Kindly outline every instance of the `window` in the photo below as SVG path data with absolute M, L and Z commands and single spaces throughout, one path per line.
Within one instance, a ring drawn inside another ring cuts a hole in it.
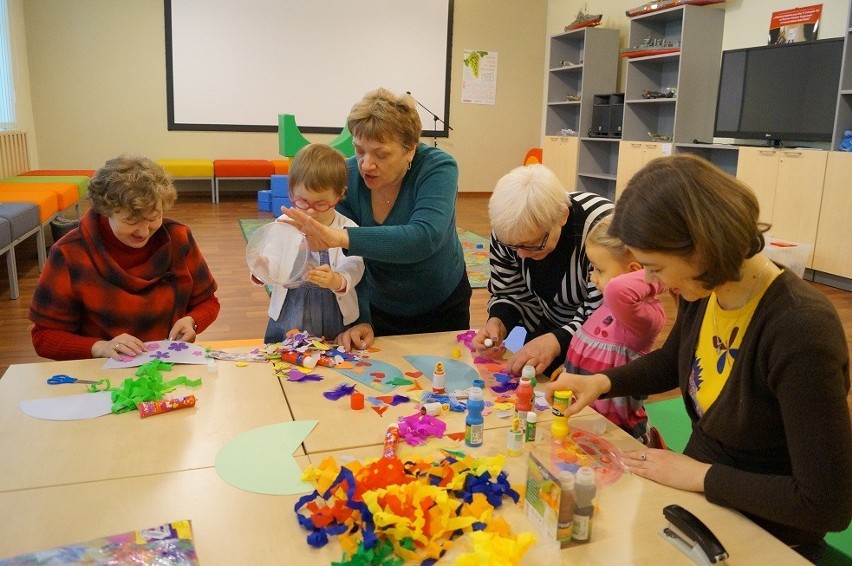
M 12 129 L 15 124 L 15 95 L 12 68 L 10 35 L 9 12 L 7 0 L 0 0 L 0 129 Z

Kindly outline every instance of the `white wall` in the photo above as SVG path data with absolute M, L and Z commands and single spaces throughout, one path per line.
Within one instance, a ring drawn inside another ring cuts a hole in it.
M 26 53 L 17 60 L 29 68 L 29 98 L 32 108 L 32 120 L 21 125 L 36 135 L 37 165 L 43 168 L 97 168 L 107 159 L 123 152 L 141 153 L 154 158 L 277 158 L 277 134 L 233 132 L 173 132 L 167 131 L 163 2 L 159 0 L 116 1 L 112 0 L 11 0 L 19 13 L 13 15 L 13 26 L 26 30 Z M 490 191 L 498 178 L 521 163 L 528 148 L 539 145 L 547 19 L 547 0 L 455 0 L 450 125 L 454 129 L 449 138 L 439 138 L 438 145 L 456 157 L 460 167 L 460 191 Z M 497 103 L 492 106 L 460 104 L 463 49 L 481 49 L 498 52 Z M 372 31 L 352 30 L 352 52 L 340 54 L 343 65 L 356 60 L 358 42 L 381 38 L 381 17 Z M 312 141 L 328 141 L 332 136 L 308 135 Z

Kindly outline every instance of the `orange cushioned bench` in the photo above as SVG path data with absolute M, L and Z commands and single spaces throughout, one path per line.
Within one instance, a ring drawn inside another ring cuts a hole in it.
M 214 172 L 215 178 L 213 203 L 219 203 L 220 179 L 239 180 L 269 180 L 274 173 L 275 169 L 273 163 L 268 160 L 244 160 L 220 159 L 214 161 Z
M 214 165 L 212 160 L 200 159 L 160 159 L 155 162 L 161 165 L 168 175 L 174 180 L 204 180 L 210 182 L 211 192 L 211 198 L 214 203 L 217 202 L 217 198 L 214 179 Z
M 29 183 L 23 184 L 15 182 L 0 182 L 0 196 L 6 191 L 18 193 L 31 191 L 36 192 L 51 192 L 56 194 L 58 210 L 61 212 L 75 206 L 75 211 L 79 218 L 79 199 L 80 201 L 78 186 L 73 183 L 61 183 L 57 182 L 41 183 Z

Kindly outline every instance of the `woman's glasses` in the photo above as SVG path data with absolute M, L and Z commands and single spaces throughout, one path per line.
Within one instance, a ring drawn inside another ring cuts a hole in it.
M 332 202 L 326 201 L 309 201 L 302 199 L 295 199 L 291 200 L 292 204 L 298 209 L 303 210 L 313 209 L 319 212 L 324 212 L 334 207 L 340 201 L 340 197 Z
M 529 245 L 523 244 L 515 245 L 507 244 L 503 243 L 504 246 L 515 251 L 520 250 L 527 251 L 536 252 L 544 250 L 548 241 L 550 232 L 548 230 L 545 234 L 540 244 L 536 245 Z

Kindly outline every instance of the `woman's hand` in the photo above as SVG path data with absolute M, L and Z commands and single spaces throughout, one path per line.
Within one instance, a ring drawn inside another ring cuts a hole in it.
M 542 374 L 553 361 L 561 352 L 560 344 L 555 335 L 551 333 L 546 333 L 528 342 L 513 355 L 506 363 L 506 371 L 514 375 L 521 373 L 523 366 L 528 365 L 534 366 L 536 370 L 536 374 Z
M 374 332 L 372 326 L 367 323 L 360 323 L 346 330 L 339 335 L 336 340 L 337 344 L 343 346 L 346 351 L 351 351 L 353 348 L 358 349 L 365 349 L 374 342 Z
M 186 316 L 176 321 L 169 334 L 169 340 L 175 341 L 194 342 L 197 335 L 196 330 L 197 326 L 194 319 L 190 316 Z
M 299 209 L 282 207 L 282 215 L 275 220 L 292 225 L 304 234 L 312 251 L 321 251 L 336 247 L 348 248 L 349 244 L 348 233 L 343 229 L 335 229 L 318 222 L 312 217 Z
M 491 317 L 486 322 L 485 326 L 479 330 L 471 341 L 471 346 L 475 348 L 477 356 L 487 357 L 493 359 L 502 359 L 505 349 L 503 342 L 507 334 L 505 326 L 499 318 L 495 317 Z M 486 344 L 485 339 L 490 340 L 490 345 Z
M 342 276 L 332 270 L 329 265 L 320 265 L 315 268 L 310 270 L 307 275 L 307 280 L 312 283 L 320 287 L 336 291 L 341 288 L 343 281 Z
M 140 339 L 128 334 L 121 334 L 108 341 L 98 341 L 91 347 L 92 357 L 97 358 L 112 358 L 120 362 L 122 358 L 133 357 L 146 351 L 144 344 Z
M 700 462 L 685 455 L 667 450 L 646 448 L 641 450 L 626 452 L 622 461 L 632 473 L 664 485 L 687 491 L 704 492 L 704 483 L 706 475 L 711 465 L 706 463 Z
M 563 372 L 556 380 L 544 384 L 545 398 L 552 406 L 553 400 L 553 392 L 558 391 L 571 391 L 573 395 L 573 401 L 566 411 L 567 416 L 573 415 L 611 389 L 611 383 L 608 377 L 602 374 L 586 375 L 580 375 Z

